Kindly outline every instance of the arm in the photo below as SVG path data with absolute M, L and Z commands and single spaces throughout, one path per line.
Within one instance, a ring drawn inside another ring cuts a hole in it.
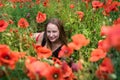
M 43 37 L 44 32 L 39 32 L 41 33 L 35 33 L 33 34 L 33 38 L 36 42 L 36 44 L 41 45 Z

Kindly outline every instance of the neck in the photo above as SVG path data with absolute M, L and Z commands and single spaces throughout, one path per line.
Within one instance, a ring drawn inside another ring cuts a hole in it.
M 61 41 L 57 42 L 51 43 L 51 47 L 52 51 L 54 51 L 62 45 Z
M 52 47 L 57 45 L 61 45 L 62 44 L 61 41 L 59 41 L 51 43 Z

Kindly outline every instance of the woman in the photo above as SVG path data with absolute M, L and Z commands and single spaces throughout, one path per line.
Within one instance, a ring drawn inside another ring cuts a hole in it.
M 64 29 L 64 27 L 62 23 L 59 19 L 55 18 L 51 18 L 51 19 L 47 21 L 49 22 L 46 23 L 44 32 L 39 33 L 35 33 L 34 36 L 34 37 L 36 40 L 36 44 L 38 45 L 45 46 L 50 49 L 51 49 L 52 53 L 52 56 L 57 57 L 58 57 L 58 54 L 60 50 L 63 45 L 67 45 L 67 41 L 66 36 Z

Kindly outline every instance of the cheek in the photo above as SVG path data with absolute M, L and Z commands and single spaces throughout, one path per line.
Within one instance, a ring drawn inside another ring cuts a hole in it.
M 49 33 L 47 33 L 47 38 L 49 35 Z
M 56 34 L 56 35 L 59 39 L 59 35 L 61 34 L 57 33 Z
M 55 32 L 56 36 L 58 36 L 60 35 L 58 31 L 56 34 Z

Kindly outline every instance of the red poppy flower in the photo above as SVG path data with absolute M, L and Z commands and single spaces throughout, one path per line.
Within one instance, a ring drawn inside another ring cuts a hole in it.
M 29 67 L 31 66 L 29 65 L 36 61 L 38 60 L 36 58 L 31 56 L 27 56 L 25 62 L 25 69 L 26 67 L 25 71 L 27 74 L 27 75 L 30 79 L 31 80 L 35 79 L 35 76 Z
M 70 8 L 73 9 L 75 7 L 74 4 L 70 4 Z
M 97 71 L 96 72 L 96 76 L 100 79 L 109 80 L 110 79 L 109 74 L 113 73 L 114 72 L 114 68 L 112 62 L 110 58 L 106 57 L 106 59 L 105 57 L 102 63 L 101 63 Z
M 73 47 L 75 50 L 79 50 L 82 46 L 86 46 L 89 42 L 89 39 L 85 39 L 87 38 L 83 35 L 81 34 L 76 34 L 72 36 L 72 38 L 73 42 L 69 44 L 72 46 L 75 46 Z
M 84 13 L 82 11 L 78 11 L 75 13 L 79 15 L 78 16 L 80 19 L 81 21 L 84 16 Z
M 40 4 L 40 0 L 36 0 L 36 4 Z
M 43 3 L 44 8 L 45 7 L 48 7 L 49 5 L 49 0 L 45 0 Z
M 65 61 L 63 61 L 61 67 L 61 68 L 63 75 L 64 79 L 67 78 L 72 77 L 71 74 L 72 74 L 72 70 Z M 69 79 L 68 78 L 68 80 L 69 80 Z
M 14 21 L 10 19 L 8 22 L 10 24 L 14 24 Z
M 112 24 L 120 24 L 120 17 L 118 18 L 112 22 L 114 23 Z
M 73 48 L 71 48 L 68 46 L 63 45 L 60 52 L 59 52 L 58 56 L 59 58 L 64 57 L 69 57 L 73 52 Z
M 108 39 L 107 38 L 103 40 L 100 40 L 98 43 L 98 48 L 104 51 L 104 52 L 108 52 L 111 47 L 111 45 Z
M 63 78 L 63 74 L 61 69 L 59 68 L 57 68 L 53 66 L 51 66 L 50 71 L 51 69 L 50 76 L 49 80 L 65 80 Z
M 113 47 L 117 49 L 118 50 L 120 50 L 120 26 L 119 28 L 120 24 L 114 24 L 114 25 L 109 27 L 109 28 L 104 27 L 102 30 L 102 34 L 105 34 L 106 35 L 106 39 L 105 42 L 107 42 L 111 48 L 112 47 Z
M 49 49 L 45 47 L 39 46 L 38 45 L 35 49 L 39 58 L 47 58 L 51 56 L 52 55 L 52 51 Z
M 18 26 L 22 28 L 26 28 L 30 25 L 29 24 L 25 18 L 20 18 L 20 20 L 18 22 Z
M 79 61 L 78 60 L 77 64 L 80 70 L 84 69 L 83 68 L 82 63 Z
M 6 45 L 0 45 L 0 65 L 2 65 L 12 68 L 10 69 L 14 69 L 15 68 L 15 64 L 18 60 L 19 58 L 19 54 L 18 56 L 17 52 L 12 52 L 8 46 Z
M 0 32 L 1 32 L 5 31 L 8 26 L 8 23 L 6 21 L 2 20 L 0 20 Z
M 43 23 L 46 19 L 46 14 L 42 13 L 43 12 L 38 12 L 36 18 L 36 22 L 39 23 Z
M 32 80 L 36 80 L 38 77 L 40 80 L 44 78 L 48 80 L 50 77 L 50 72 L 51 68 L 50 70 L 50 65 L 45 62 L 35 61 L 31 63 L 25 63 L 29 65 L 26 65 L 26 67 L 28 71 L 28 74 L 27 72 L 28 77 Z M 37 66 L 36 67 L 36 65 L 37 65 Z
M 19 58 L 24 58 L 26 56 L 26 52 L 18 52 Z M 16 53 L 17 53 L 17 52 L 16 51 Z
M 113 1 L 111 0 L 110 2 L 108 1 L 104 6 L 104 7 L 103 15 L 109 16 L 110 12 L 115 11 L 119 11 L 118 6 L 120 6 L 120 3 L 117 1 Z
M 61 65 L 62 64 L 61 60 L 57 59 L 59 58 L 53 57 L 52 58 L 53 62 L 54 60 L 54 65 L 57 64 Z
M 102 26 L 101 29 L 100 35 L 103 36 L 107 36 L 111 29 L 111 27 L 109 26 Z
M 105 57 L 103 61 L 101 65 L 100 63 L 99 69 L 100 67 L 100 70 L 110 73 L 114 72 L 114 69 L 111 59 L 106 57 L 106 59 Z
M 109 33 L 107 37 L 107 38 L 110 42 L 111 46 L 117 49 L 118 50 L 120 50 L 120 24 L 115 24 L 117 25 L 113 25 L 112 28 Z
M 27 56 L 26 58 L 25 65 L 27 69 L 29 67 L 29 63 L 30 64 L 34 62 L 37 61 L 37 58 L 31 56 Z
M 0 4 L 0 8 L 4 6 L 4 5 L 1 1 Z
M 96 49 L 92 51 L 90 59 L 91 62 L 95 62 L 105 57 L 106 57 L 107 52 L 106 54 L 103 50 L 99 49 Z
M 103 5 L 103 3 L 99 1 L 92 1 L 92 7 L 96 9 L 99 8 L 101 8 Z

